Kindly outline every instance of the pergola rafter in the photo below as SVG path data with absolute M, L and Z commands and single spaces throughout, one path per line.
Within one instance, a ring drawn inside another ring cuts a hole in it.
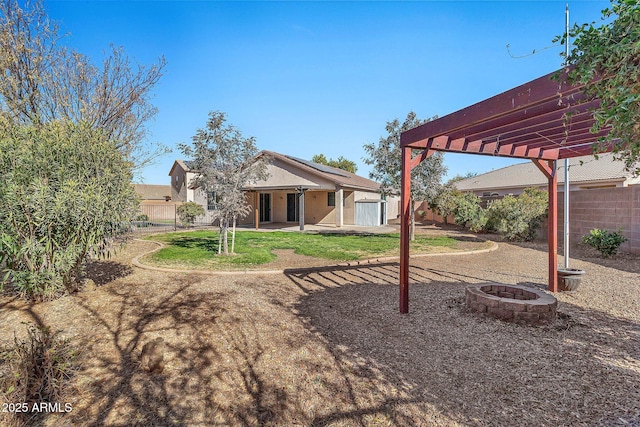
M 598 140 L 608 134 L 608 128 L 595 134 L 590 132 L 594 124 L 593 109 L 599 106 L 599 100 L 590 100 L 583 92 L 584 85 L 567 85 L 566 71 L 557 71 L 480 102 L 402 133 L 401 137 L 402 157 L 400 288 L 400 312 L 408 313 L 410 186 L 410 171 L 436 151 L 464 153 L 527 159 L 531 159 L 548 179 L 549 205 L 549 291 L 557 292 L 557 189 L 556 160 L 593 154 L 596 146 L 599 152 L 613 151 L 613 144 L 595 145 Z M 422 150 L 418 156 L 412 156 L 412 150 Z

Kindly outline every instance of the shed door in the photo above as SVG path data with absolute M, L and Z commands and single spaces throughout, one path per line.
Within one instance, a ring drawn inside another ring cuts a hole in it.
M 380 222 L 380 203 L 364 203 L 355 203 L 355 225 L 364 226 L 376 226 L 380 225 L 379 220 Z

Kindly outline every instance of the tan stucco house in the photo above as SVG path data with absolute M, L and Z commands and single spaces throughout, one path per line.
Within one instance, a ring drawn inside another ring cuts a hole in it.
M 269 158 L 268 170 L 269 176 L 266 180 L 255 182 L 245 188 L 247 200 L 253 212 L 240 220 L 240 225 L 253 225 L 257 227 L 264 223 L 298 223 L 302 229 L 305 224 L 317 224 L 341 226 L 348 225 L 376 226 L 386 224 L 388 219 L 396 219 L 398 212 L 398 197 L 382 197 L 379 184 L 366 178 L 335 168 L 270 151 L 262 151 L 257 157 L 265 156 Z M 169 173 L 171 177 L 171 194 L 172 200 L 184 202 L 190 201 L 202 204 L 209 217 L 212 208 L 207 202 L 208 194 L 190 184 L 198 172 L 191 169 L 188 161 L 176 160 Z

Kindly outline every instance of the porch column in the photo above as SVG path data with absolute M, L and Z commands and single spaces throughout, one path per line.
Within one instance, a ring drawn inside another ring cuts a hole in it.
M 300 231 L 304 231 L 304 215 L 305 217 L 304 201 L 305 195 L 304 190 L 301 186 L 299 189 L 299 226 Z
M 259 194 L 256 190 L 254 193 L 254 217 L 255 229 L 258 230 L 259 228 Z
M 403 147 L 402 150 L 401 173 L 401 205 L 400 254 L 400 298 L 399 307 L 400 313 L 407 314 L 409 307 L 408 295 L 409 285 L 409 236 L 410 214 L 411 210 L 410 201 L 411 157 L 411 148 Z
M 336 227 L 342 227 L 344 223 L 344 216 L 343 211 L 344 213 L 343 206 L 344 192 L 342 187 L 335 192 L 335 208 L 336 220 L 335 218 Z
M 558 292 L 557 261 L 558 257 L 557 250 L 558 237 L 557 233 L 558 229 L 557 216 L 557 185 L 556 160 L 547 160 L 546 162 L 536 159 L 531 159 L 534 163 L 545 175 L 548 179 L 548 275 L 548 290 L 551 292 Z

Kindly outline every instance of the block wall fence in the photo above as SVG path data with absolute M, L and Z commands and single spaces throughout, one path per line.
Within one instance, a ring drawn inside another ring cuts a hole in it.
M 626 187 L 608 188 L 571 191 L 570 196 L 570 238 L 571 246 L 578 244 L 581 240 L 583 235 L 588 234 L 590 230 L 595 228 L 608 229 L 614 231 L 621 229 L 624 236 L 630 239 L 621 246 L 621 251 L 640 254 L 640 184 Z M 564 239 L 563 223 L 564 219 L 564 192 L 558 192 L 558 242 L 561 247 Z M 444 222 L 442 217 L 431 212 L 426 203 L 420 203 L 415 209 L 425 211 L 424 221 Z M 546 230 L 547 224 L 544 224 L 541 236 L 546 240 Z M 448 223 L 453 224 L 453 218 L 449 218 Z
M 608 229 L 614 231 L 621 229 L 623 235 L 630 239 L 621 246 L 621 251 L 640 254 L 640 184 L 626 187 L 608 188 L 583 190 L 570 192 L 570 203 L 569 208 L 570 214 L 569 235 L 572 245 L 581 241 L 582 236 L 589 233 L 592 228 Z M 564 202 L 564 193 L 558 192 L 558 219 L 559 233 L 558 240 L 561 245 L 563 240 Z

